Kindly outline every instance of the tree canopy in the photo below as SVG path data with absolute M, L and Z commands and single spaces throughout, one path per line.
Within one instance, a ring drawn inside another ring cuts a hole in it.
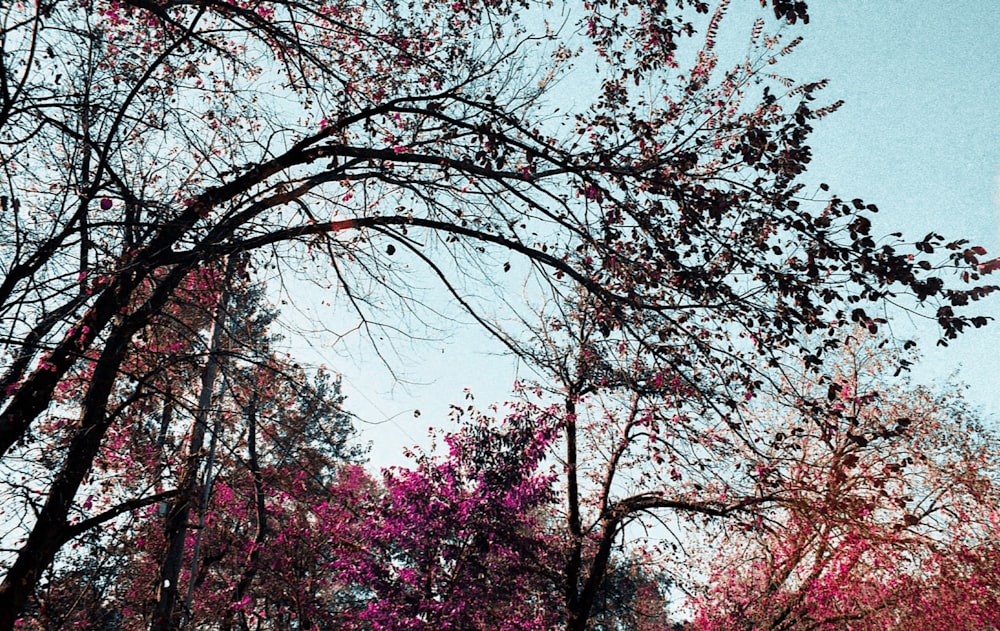
M 75 602 L 88 617 L 126 606 L 150 629 L 175 629 L 216 608 L 224 626 L 248 628 L 253 601 L 287 628 L 301 628 L 364 601 L 366 625 L 388 625 L 377 612 L 420 624 L 502 619 L 577 629 L 618 614 L 597 611 L 611 583 L 660 594 L 656 575 L 632 571 L 613 548 L 638 516 L 664 513 L 745 520 L 775 499 L 764 473 L 714 464 L 738 445 L 758 453 L 750 402 L 785 392 L 788 369 L 816 372 L 861 329 L 877 335 L 887 303 L 923 312 L 938 321 L 942 343 L 988 320 L 970 307 L 994 289 L 981 279 L 983 248 L 932 233 L 916 241 L 872 235 L 872 204 L 804 186 L 812 125 L 839 105 L 819 100 L 825 80 L 797 82 L 774 72 L 797 44 L 780 27 L 809 21 L 806 3 L 773 0 L 746 29 L 747 56 L 721 60 L 715 44 L 728 2 L 593 0 L 579 6 L 529 2 L 355 3 L 338 1 L 91 0 L 4 4 L 0 21 L 1 323 L 0 456 L 5 530 L 0 631 L 23 616 L 58 627 L 71 613 L 45 619 L 48 604 Z M 268 291 L 322 291 L 353 312 L 374 356 L 391 361 L 378 344 L 379 331 L 405 329 L 405 314 L 434 318 L 417 287 L 428 278 L 438 283 L 458 307 L 551 381 L 521 400 L 499 434 L 486 422 L 451 443 L 451 460 L 371 481 L 358 471 L 336 382 L 279 353 L 269 332 Z M 530 562 L 551 569 L 510 587 L 518 616 L 493 612 L 471 589 L 462 610 L 442 609 L 457 582 L 489 587 L 491 571 L 517 575 Z M 317 538 L 316 524 L 351 514 L 373 539 L 368 551 Z M 74 552 L 76 545 L 135 561 L 118 586 Z M 562 104 L 557 86 L 585 68 L 597 77 L 585 103 Z M 541 453 L 559 452 L 565 486 L 548 488 Z M 488 458 L 483 437 L 507 441 L 516 471 Z M 357 574 L 340 589 L 321 578 L 354 557 Z M 566 502 L 560 529 L 542 507 L 554 492 Z M 581 455 L 588 449 L 609 465 L 590 478 Z M 86 592 L 63 594 L 75 571 L 93 581 Z M 402 538 L 397 522 L 420 518 L 425 531 Z M 465 521 L 439 523 L 441 511 L 478 511 Z M 302 558 L 268 556 L 291 538 Z M 101 625 L 127 625 L 110 613 Z M 199 599 L 213 584 L 218 600 Z

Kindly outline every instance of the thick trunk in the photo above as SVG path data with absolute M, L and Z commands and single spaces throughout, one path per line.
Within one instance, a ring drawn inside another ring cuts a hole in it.
M 143 306 L 110 332 L 102 352 L 96 363 L 82 408 L 80 425 L 72 439 L 62 468 L 53 481 L 45 503 L 25 543 L 0 586 L 0 631 L 9 631 L 22 611 L 45 569 L 49 567 L 60 547 L 80 531 L 68 524 L 68 516 L 80 486 L 91 470 L 105 434 L 112 420 L 107 413 L 107 406 L 113 392 L 119 369 L 133 334 L 161 309 L 186 272 L 178 267 L 166 277 Z M 116 314 L 127 303 L 128 295 L 116 294 L 112 303 L 99 301 L 83 321 L 101 320 L 106 309 Z M 24 394 L 33 400 L 27 406 L 32 408 L 26 414 L 18 415 L 24 427 L 47 406 L 34 400 L 35 394 Z M 9 428 L 12 416 L 0 418 L 0 428 Z M 10 446 L 5 439 L 0 441 L 0 453 Z M 33 376 L 52 373 L 40 369 Z M 15 398 L 21 397 L 26 387 L 22 386 Z M 55 387 L 53 383 L 46 386 L 50 394 Z
M 56 476 L 48 493 L 48 497 L 25 543 L 0 586 L 0 631 L 9 631 L 22 611 L 45 569 L 49 567 L 60 547 L 77 532 L 68 522 L 68 516 L 78 489 L 91 468 L 109 424 L 106 408 L 120 364 L 124 356 L 130 333 L 119 329 L 112 334 L 96 366 L 83 408 L 80 426 L 73 438 L 62 468 Z
M 583 556 L 583 536 L 579 502 L 578 464 L 575 403 L 570 397 L 566 402 L 567 480 L 568 526 L 571 544 L 564 570 L 565 578 L 565 593 L 566 631 L 586 631 L 597 595 L 606 575 L 611 548 L 620 520 L 615 510 L 602 518 L 601 537 L 596 554 L 585 563 Z
M 596 554 L 590 561 L 586 580 L 582 589 L 578 593 L 575 606 L 569 609 L 567 619 L 567 631 L 585 631 L 599 590 L 606 576 L 611 549 L 620 522 L 614 517 L 603 519 L 601 537 Z

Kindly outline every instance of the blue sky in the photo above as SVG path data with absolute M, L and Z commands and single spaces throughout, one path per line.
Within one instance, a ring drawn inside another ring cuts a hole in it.
M 793 76 L 829 77 L 831 84 L 824 92 L 830 100 L 845 99 L 844 108 L 819 123 L 812 144 L 815 156 L 809 175 L 827 182 L 844 197 L 858 196 L 878 205 L 881 211 L 876 230 L 885 233 L 900 230 L 916 239 L 933 230 L 950 237 L 963 237 L 988 249 L 992 256 L 1000 255 L 1000 14 L 1000 2 L 861 1 L 850 0 L 838 2 L 810 2 L 812 20 L 803 32 L 805 40 L 786 65 Z M 923 380 L 942 380 L 961 363 L 961 379 L 971 386 L 967 396 L 995 416 L 1000 414 L 1000 321 L 983 330 L 973 331 L 945 349 L 934 348 L 932 339 L 924 343 L 925 359 L 914 375 Z M 982 304 L 984 312 L 1000 320 L 1000 299 Z M 897 332 L 908 335 L 906 318 L 896 317 Z M 1000 285 L 1000 274 L 990 279 Z
M 827 183 L 843 198 L 861 197 L 881 208 L 874 230 L 881 235 L 900 230 L 913 241 L 932 231 L 987 247 L 992 257 L 1000 253 L 1000 2 L 861 1 L 815 2 L 810 3 L 812 18 L 809 26 L 792 28 L 787 37 L 800 33 L 806 39 L 776 70 L 800 80 L 831 79 L 831 84 L 820 96 L 832 102 L 842 98 L 846 104 L 835 114 L 819 122 L 812 143 L 814 159 L 806 180 Z M 472 325 L 449 338 L 413 346 L 411 359 L 399 373 L 415 383 L 403 386 L 356 347 L 356 361 L 347 361 L 331 349 L 318 349 L 327 365 L 344 372 L 348 406 L 373 424 L 360 424 L 363 439 L 374 441 L 373 463 L 397 462 L 401 446 L 425 442 L 427 425 L 444 425 L 449 402 L 461 403 L 463 387 L 471 387 L 481 405 L 505 398 L 516 376 L 531 377 L 515 361 L 498 355 L 500 347 Z M 892 319 L 897 336 L 923 336 L 925 359 L 913 374 L 920 381 L 942 381 L 962 365 L 960 378 L 969 384 L 968 398 L 996 418 L 1000 418 L 1000 321 L 984 330 L 972 331 L 946 349 L 934 348 L 934 329 L 900 313 Z M 735 0 L 725 23 L 744 50 L 757 6 L 756 0 Z M 984 312 L 1000 320 L 1000 297 L 981 305 Z
M 987 2 L 881 2 L 842 1 L 835 3 L 812 3 L 813 19 L 805 31 L 806 39 L 786 65 L 802 74 L 830 77 L 832 83 L 826 94 L 847 101 L 840 112 L 819 124 L 813 143 L 816 159 L 810 172 L 824 177 L 838 189 L 856 191 L 881 205 L 887 219 L 916 231 L 936 230 L 970 235 L 994 252 L 999 244 L 994 199 L 1000 151 L 1000 4 Z

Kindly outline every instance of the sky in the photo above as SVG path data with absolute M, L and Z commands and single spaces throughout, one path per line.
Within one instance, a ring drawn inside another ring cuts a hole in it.
M 874 229 L 882 234 L 902 230 L 907 237 L 920 238 L 931 230 L 952 238 L 962 237 L 986 248 L 993 256 L 1000 255 L 1000 2 L 949 1 L 810 2 L 811 19 L 802 45 L 789 59 L 791 72 L 829 78 L 832 84 L 824 91 L 831 100 L 844 99 L 845 104 L 837 113 L 819 122 L 812 143 L 814 159 L 809 171 L 848 198 L 857 196 L 877 205 L 881 212 Z M 914 374 L 923 381 L 940 381 L 961 366 L 960 378 L 969 384 L 968 398 L 993 416 L 1000 416 L 1000 324 L 999 320 L 987 328 L 970 332 L 944 349 L 924 343 L 925 358 Z M 983 303 L 984 313 L 1000 320 L 1000 299 Z M 894 319 L 897 335 L 909 335 L 907 318 Z M 1000 285 L 1000 274 L 992 280 Z
M 1000 251 L 1000 2 L 902 0 L 818 2 L 810 3 L 811 24 L 788 33 L 802 35 L 805 41 L 776 69 L 799 80 L 830 79 L 830 86 L 820 93 L 820 100 L 846 102 L 838 112 L 818 122 L 811 141 L 814 157 L 805 180 L 828 183 L 843 198 L 859 197 L 881 208 L 873 230 L 880 235 L 900 230 L 913 242 L 931 231 L 986 247 L 993 257 Z M 343 375 L 348 408 L 359 414 L 360 440 L 372 442 L 372 464 L 400 463 L 401 447 L 426 443 L 428 425 L 444 426 L 449 403 L 461 403 L 468 387 L 482 406 L 507 398 L 514 379 L 534 376 L 523 366 L 503 355 L 500 346 L 472 324 L 456 327 L 409 349 L 394 376 L 350 339 L 332 346 L 318 343 L 309 352 Z M 1000 322 L 968 333 L 945 349 L 934 347 L 933 327 L 899 313 L 892 318 L 893 333 L 902 337 L 922 336 L 925 358 L 913 373 L 916 381 L 942 383 L 957 370 L 968 386 L 967 397 L 1000 427 Z M 734 0 L 725 24 L 745 48 L 757 0 Z M 983 312 L 1000 320 L 1000 298 L 982 304 Z M 563 82 L 565 91 L 590 84 Z M 583 99 L 590 95 L 566 95 Z
M 997 226 L 997 180 L 1000 158 L 1000 4 L 977 2 L 841 2 L 816 4 L 804 43 L 791 57 L 789 67 L 830 78 L 829 97 L 845 99 L 845 106 L 835 115 L 819 123 L 812 143 L 816 157 L 810 171 L 825 178 L 836 189 L 849 189 L 877 203 L 889 221 L 911 231 L 934 231 L 964 234 L 995 252 L 1000 244 Z

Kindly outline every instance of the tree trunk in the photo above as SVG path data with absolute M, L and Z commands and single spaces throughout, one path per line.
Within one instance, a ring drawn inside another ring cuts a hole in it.
M 79 487 L 90 470 L 110 421 L 106 408 L 130 336 L 129 332 L 118 329 L 112 334 L 95 368 L 83 407 L 80 427 L 72 439 L 65 462 L 53 481 L 46 501 L 24 545 L 0 586 L 0 631 L 10 631 L 35 588 L 43 572 L 52 563 L 57 552 L 77 531 L 68 524 L 68 515 Z
M 46 501 L 28 538 L 0 586 L 0 631 L 10 631 L 45 569 L 49 567 L 59 549 L 80 531 L 68 524 L 68 515 L 79 487 L 90 471 L 104 436 L 113 419 L 107 412 L 107 405 L 113 392 L 119 369 L 133 334 L 146 323 L 151 315 L 160 311 L 186 273 L 184 268 L 176 268 L 163 280 L 149 299 L 109 333 L 104 347 L 96 363 L 82 407 L 80 424 L 69 445 L 64 463 L 49 489 Z M 23 385 L 0 420 L 0 427 L 6 428 L 12 418 L 26 427 L 43 409 L 37 392 L 25 393 Z M 83 321 L 93 323 L 110 320 L 110 313 L 118 313 L 128 302 L 129 294 L 109 292 L 101 297 Z M 39 386 L 50 395 L 65 370 L 54 374 L 39 369 L 24 385 L 30 384 L 37 375 L 52 375 L 52 384 L 42 380 Z M 0 428 L 0 454 L 11 446 L 10 437 Z M 17 407 L 21 396 L 27 397 L 24 408 L 11 415 L 11 407 Z M 69 348 L 65 341 L 59 348 Z
M 247 441 L 248 461 L 254 484 L 255 512 L 255 532 L 253 544 L 247 556 L 244 569 L 236 586 L 233 591 L 231 601 L 232 605 L 227 611 L 220 629 L 224 631 L 231 631 L 236 607 L 246 595 L 257 571 L 257 564 L 261 548 L 267 535 L 265 501 L 263 485 L 256 447 L 256 398 L 250 401 L 248 417 L 248 432 Z
M 235 257 L 230 257 L 226 266 L 223 288 L 214 314 L 207 358 L 202 374 L 198 404 L 190 431 L 187 457 L 178 485 L 178 496 L 170 503 L 165 520 L 164 528 L 167 535 L 167 548 L 160 567 L 150 631 L 174 631 L 179 627 L 180 619 L 175 610 L 179 589 L 178 583 L 182 564 L 192 505 L 197 502 L 197 483 L 208 420 L 220 364 L 219 354 L 225 335 L 226 328 L 224 322 L 230 296 L 228 287 L 234 268 Z
M 566 465 L 567 487 L 567 524 L 570 536 L 570 548 L 564 569 L 564 604 L 567 617 L 567 630 L 577 629 L 579 625 L 579 583 L 582 564 L 582 551 L 583 539 L 579 506 L 579 497 L 577 461 L 575 402 L 571 394 L 566 400 Z M 584 617 L 583 624 L 587 621 Z

